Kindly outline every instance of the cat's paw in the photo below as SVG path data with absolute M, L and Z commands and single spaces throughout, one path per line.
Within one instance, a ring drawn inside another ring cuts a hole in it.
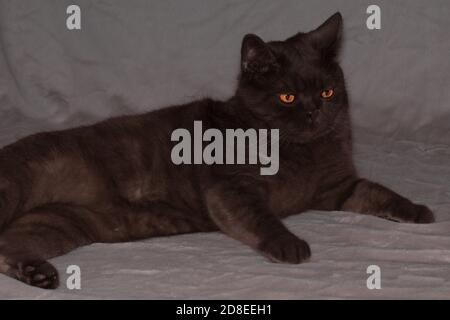
M 56 269 L 53 265 L 46 261 L 38 260 L 32 260 L 34 261 L 18 262 L 16 268 L 15 276 L 17 279 L 30 285 L 45 289 L 53 289 L 57 288 L 59 284 L 59 280 L 58 273 Z
M 273 262 L 298 264 L 305 261 L 309 259 L 311 255 L 311 251 L 308 243 L 303 240 L 298 238 L 291 234 L 285 234 L 277 237 L 273 239 L 267 240 L 261 243 L 258 248 L 260 252 L 267 257 Z
M 402 201 L 398 202 L 393 202 L 388 208 L 386 216 L 381 216 L 383 217 L 397 222 L 412 223 L 424 224 L 425 223 L 433 223 L 435 220 L 434 215 L 431 210 L 427 207 L 423 205 L 413 203 L 409 201 Z
M 423 205 L 415 205 L 414 210 L 415 208 L 415 216 L 414 223 L 431 223 L 435 222 L 435 220 L 433 212 L 427 207 Z

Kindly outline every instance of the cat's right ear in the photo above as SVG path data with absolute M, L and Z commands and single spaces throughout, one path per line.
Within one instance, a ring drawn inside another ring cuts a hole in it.
M 241 69 L 243 73 L 258 75 L 264 74 L 274 70 L 277 66 L 277 62 L 275 56 L 267 45 L 262 39 L 257 36 L 253 34 L 247 34 L 243 39 L 241 50 Z

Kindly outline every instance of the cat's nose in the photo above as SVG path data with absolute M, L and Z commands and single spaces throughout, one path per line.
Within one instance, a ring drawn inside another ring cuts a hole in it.
M 318 110 L 313 110 L 315 111 L 307 111 L 306 114 L 306 118 L 307 122 L 311 124 L 316 121 L 318 114 L 319 113 Z

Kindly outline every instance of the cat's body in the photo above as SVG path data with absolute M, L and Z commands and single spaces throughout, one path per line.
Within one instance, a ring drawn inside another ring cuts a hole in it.
M 248 245 L 277 262 L 300 263 L 310 256 L 309 245 L 285 229 L 280 219 L 309 209 L 330 210 L 346 210 L 375 215 L 393 220 L 415 222 L 433 222 L 433 215 L 425 206 L 417 205 L 377 184 L 358 178 L 352 162 L 351 133 L 347 99 L 342 72 L 334 60 L 342 19 L 338 13 L 312 33 L 297 35 L 283 42 L 264 43 L 255 36 L 245 36 L 242 49 L 242 70 L 236 95 L 225 102 L 207 99 L 143 114 L 115 118 L 90 126 L 32 135 L 2 149 L 0 153 L 0 271 L 27 283 L 44 288 L 55 288 L 58 284 L 56 269 L 45 260 L 81 246 L 96 242 L 115 242 L 191 232 L 220 230 Z M 279 171 L 274 175 L 261 175 L 257 165 L 175 165 L 171 160 L 171 133 L 179 127 L 192 131 L 194 121 L 202 121 L 203 127 L 220 129 L 279 128 Z M 296 93 L 298 103 L 283 105 L 273 99 L 278 93 L 287 91 Z M 320 92 L 324 86 L 333 88 L 334 97 L 321 99 Z M 328 44 L 321 49 L 318 43 Z

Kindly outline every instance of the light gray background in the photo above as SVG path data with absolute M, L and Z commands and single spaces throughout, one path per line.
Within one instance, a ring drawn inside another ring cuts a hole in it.
M 437 214 L 438 223 L 425 226 L 397 224 L 351 213 L 310 212 L 287 219 L 287 225 L 312 245 L 313 257 L 311 263 L 295 266 L 270 264 L 247 248 L 219 233 L 186 235 L 124 244 L 107 245 L 96 244 L 53 260 L 61 273 L 64 286 L 66 266 L 78 263 L 82 268 L 82 290 L 73 292 L 63 288 L 56 291 L 47 291 L 29 287 L 0 275 L 0 298 L 341 298 L 450 298 L 450 41 L 450 1 L 405 1 L 299 1 L 223 1 L 149 1 L 68 1 L 56 0 L 24 1 L 0 0 L 0 144 L 4 145 L 33 132 L 90 123 L 114 115 L 146 111 L 207 96 L 226 98 L 232 95 L 238 70 L 241 39 L 247 33 L 256 33 L 266 40 L 284 39 L 298 32 L 315 28 L 334 12 L 340 11 L 344 18 L 344 42 L 341 58 L 351 100 L 355 132 L 355 157 L 361 173 L 431 207 Z M 79 4 L 82 10 L 82 31 L 66 30 L 66 9 L 69 4 Z M 366 266 L 377 263 L 382 269 L 382 290 L 369 291 L 366 287 Z M 366 7 L 371 4 L 380 5 L 382 12 L 382 29 L 374 31 L 366 29 Z

